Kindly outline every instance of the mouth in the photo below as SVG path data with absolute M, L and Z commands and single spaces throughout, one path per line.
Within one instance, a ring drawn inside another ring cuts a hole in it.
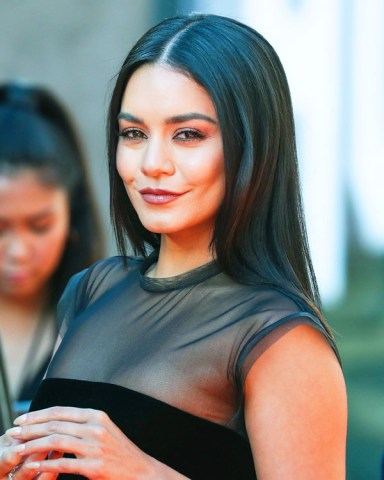
M 13 271 L 5 272 L 4 276 L 7 281 L 13 283 L 17 283 L 25 281 L 29 277 L 28 272 L 24 271 Z
M 144 201 L 151 204 L 164 204 L 169 203 L 175 200 L 184 193 L 180 193 L 162 189 L 144 188 L 139 191 Z

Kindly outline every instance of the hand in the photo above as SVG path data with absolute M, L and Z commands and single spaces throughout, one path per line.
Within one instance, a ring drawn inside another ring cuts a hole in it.
M 39 480 L 48 480 L 55 479 L 59 473 L 69 473 L 82 475 L 92 480 L 107 480 L 119 478 L 129 479 L 152 478 L 162 479 L 160 463 L 146 454 L 128 439 L 124 434 L 110 419 L 106 413 L 90 409 L 82 409 L 71 407 L 53 407 L 46 409 L 28 413 L 15 420 L 17 426 L 8 430 L 7 434 L 12 437 L 14 443 L 24 442 L 23 455 L 40 455 L 39 459 L 34 461 L 26 460 L 23 465 L 23 473 L 30 472 L 29 476 L 20 476 L 21 468 L 15 475 L 15 480 L 32 479 L 39 472 L 48 472 L 39 476 Z M 7 453 L 9 460 L 2 472 L 6 473 L 20 461 L 20 455 L 12 452 Z M 73 454 L 77 458 L 63 458 L 64 453 Z M 177 478 L 183 478 L 175 472 Z
M 46 455 L 39 454 L 26 457 L 24 455 L 24 445 L 20 440 L 16 440 L 6 434 L 0 437 L 0 480 L 9 480 L 13 475 L 14 480 L 26 480 L 33 479 L 37 473 L 24 468 L 24 461 L 38 461 L 43 459 Z M 53 476 L 41 476 L 39 480 L 54 480 L 58 475 Z
M 20 445 L 20 441 L 16 440 L 9 436 L 5 434 L 0 437 L 0 476 L 1 480 L 6 479 L 9 472 L 19 464 L 22 460 L 21 453 L 23 450 L 23 445 Z

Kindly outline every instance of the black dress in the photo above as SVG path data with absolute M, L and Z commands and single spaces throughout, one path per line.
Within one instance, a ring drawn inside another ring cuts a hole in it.
M 105 411 L 136 445 L 149 454 L 192 479 L 256 479 L 255 469 L 245 427 L 242 388 L 246 374 L 259 355 L 278 338 L 296 325 L 306 323 L 322 331 L 337 354 L 336 347 L 317 318 L 295 299 L 274 288 L 238 284 L 221 272 L 214 261 L 179 276 L 163 279 L 153 279 L 143 275 L 155 258 L 146 259 L 129 257 L 126 266 L 120 256 L 101 261 L 72 278 L 59 304 L 58 310 L 62 341 L 50 364 L 47 374 L 31 406 L 35 410 L 55 405 L 93 408 Z M 83 478 L 75 475 L 60 475 L 60 478 Z

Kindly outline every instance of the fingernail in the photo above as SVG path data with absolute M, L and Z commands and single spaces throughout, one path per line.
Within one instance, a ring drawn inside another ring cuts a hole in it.
M 19 444 L 14 447 L 14 452 L 19 453 L 23 452 L 25 449 L 25 444 Z
M 18 436 L 21 432 L 21 427 L 12 427 L 6 431 L 6 434 L 13 437 Z
M 25 466 L 26 468 L 31 469 L 39 469 L 40 465 L 40 463 L 36 462 L 29 462 L 31 463 L 26 463 Z
M 13 423 L 16 425 L 19 425 L 25 423 L 26 419 L 27 419 L 27 415 L 25 414 L 24 414 L 20 416 L 15 419 Z

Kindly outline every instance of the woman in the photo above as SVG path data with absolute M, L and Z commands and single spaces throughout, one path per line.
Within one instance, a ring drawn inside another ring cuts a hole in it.
M 272 47 L 256 31 L 231 19 L 210 15 L 193 15 L 167 19 L 144 35 L 129 53 L 119 73 L 111 101 L 109 119 L 109 151 L 112 218 L 122 257 L 107 259 L 73 278 L 60 303 L 59 314 L 63 322 L 63 340 L 51 362 L 45 379 L 33 403 L 32 412 L 20 418 L 4 438 L 0 471 L 17 480 L 31 478 L 43 471 L 43 479 L 54 479 L 60 472 L 72 475 L 65 478 L 115 479 L 163 478 L 222 479 L 343 479 L 345 475 L 346 400 L 344 382 L 330 330 L 321 316 L 315 281 L 308 252 L 301 209 L 290 98 L 284 72 Z M 125 244 L 128 238 L 140 257 L 125 257 Z
M 12 398 L 20 402 L 32 399 L 47 367 L 57 335 L 55 316 L 56 304 L 69 278 L 75 273 L 90 265 L 100 258 L 102 250 L 99 225 L 88 184 L 83 156 L 77 136 L 66 112 L 53 95 L 41 87 L 10 82 L 0 86 L 0 312 L 0 332 Z

